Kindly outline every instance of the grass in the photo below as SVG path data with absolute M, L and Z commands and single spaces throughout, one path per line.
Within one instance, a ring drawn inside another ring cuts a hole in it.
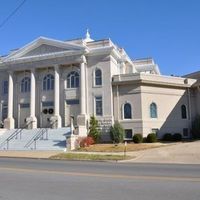
M 125 147 L 124 144 L 117 144 L 119 145 L 111 144 L 96 144 L 88 147 L 84 147 L 77 150 L 83 152 L 124 152 Z M 159 147 L 163 146 L 165 144 L 157 143 L 139 143 L 141 144 L 128 143 L 126 147 L 126 151 L 136 151 L 148 149 L 152 148 Z
M 130 159 L 134 157 L 127 156 L 125 157 L 122 155 L 108 155 L 92 154 L 76 153 L 60 153 L 62 154 L 58 154 L 50 157 L 50 159 L 67 160 L 94 160 L 98 161 L 113 160 L 115 161 L 118 160 Z

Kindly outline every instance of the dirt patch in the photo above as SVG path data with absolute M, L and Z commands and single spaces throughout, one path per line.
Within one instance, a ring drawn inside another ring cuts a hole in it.
M 124 144 L 117 144 L 119 145 L 111 144 L 98 144 L 92 145 L 88 147 L 81 148 L 77 151 L 88 152 L 124 152 L 126 148 L 126 151 L 137 151 L 144 150 L 148 149 L 155 148 L 163 146 L 166 146 L 166 144 L 158 143 L 153 143 L 149 144 L 145 143 L 138 144 L 132 143 L 128 143 L 126 147 Z

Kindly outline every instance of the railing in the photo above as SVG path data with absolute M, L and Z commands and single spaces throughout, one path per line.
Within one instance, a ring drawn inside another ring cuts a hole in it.
M 45 140 L 48 140 L 48 128 L 43 128 L 41 129 L 32 137 L 30 141 L 28 141 L 28 143 L 23 147 L 27 148 L 30 147 L 34 142 L 34 149 L 36 149 L 37 141 L 37 140 L 41 139 L 44 140 L 44 135 L 46 132 L 46 136 Z
M 5 144 L 6 142 L 7 146 L 7 151 L 9 148 L 9 141 L 12 140 L 15 136 L 15 139 L 18 139 L 18 134 L 20 138 L 21 141 L 22 135 L 22 131 L 28 127 L 29 125 L 33 123 L 33 121 L 32 121 L 30 122 L 20 129 L 15 130 L 13 133 L 0 144 L 0 150 Z
M 53 128 L 55 124 L 59 123 L 58 122 L 58 120 L 53 121 L 52 124 L 51 122 L 49 126 L 51 127 L 49 128 Z M 56 125 L 56 127 L 57 127 L 57 126 Z

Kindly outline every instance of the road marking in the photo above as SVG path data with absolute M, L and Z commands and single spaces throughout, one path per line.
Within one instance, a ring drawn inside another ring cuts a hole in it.
M 94 173 L 76 172 L 70 172 L 51 170 L 34 169 L 22 168 L 18 168 L 4 167 L 0 167 L 0 171 L 4 170 L 7 171 L 12 171 L 24 173 L 24 172 L 33 173 L 53 174 L 62 175 L 75 176 L 92 177 L 111 178 L 121 179 L 136 180 L 155 180 L 172 181 L 183 181 L 196 182 L 200 182 L 200 177 L 177 177 L 155 176 L 131 175 L 113 174 Z

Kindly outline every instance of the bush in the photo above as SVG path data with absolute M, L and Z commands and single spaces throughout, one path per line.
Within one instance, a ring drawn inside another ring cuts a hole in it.
M 143 138 L 142 142 L 145 143 L 147 143 L 147 137 L 143 137 Z
M 171 133 L 168 133 L 164 134 L 164 135 L 162 139 L 164 141 L 172 141 L 172 134 Z
M 93 138 L 88 136 L 89 137 L 82 138 L 80 142 L 80 147 L 88 147 L 96 142 L 94 140 Z
M 135 134 L 133 137 L 133 142 L 136 143 L 142 143 L 143 139 L 143 136 L 140 134 Z
M 150 133 L 149 135 L 148 133 L 147 139 L 147 143 L 153 143 L 157 141 L 157 138 L 155 133 Z
M 111 126 L 110 130 L 110 134 L 111 140 L 115 143 L 119 143 L 123 142 L 124 138 L 124 136 L 125 132 L 123 128 L 119 122 L 117 122 L 112 126 Z
M 182 135 L 180 133 L 176 133 L 172 136 L 174 142 L 175 141 L 181 141 L 182 139 Z
M 100 140 L 100 134 L 98 122 L 94 116 L 91 116 L 90 119 L 89 133 L 88 136 L 94 138 L 92 139 L 96 142 L 94 143 L 98 143 Z

